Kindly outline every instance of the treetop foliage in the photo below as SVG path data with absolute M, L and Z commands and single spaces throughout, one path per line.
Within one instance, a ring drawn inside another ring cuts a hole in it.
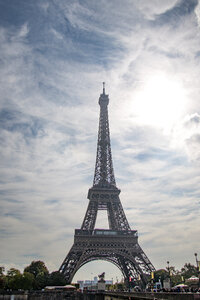
M 28 272 L 34 275 L 34 277 L 37 277 L 39 275 L 41 276 L 49 274 L 49 272 L 46 266 L 45 267 L 45 263 L 41 261 L 32 261 L 31 264 L 24 269 L 24 272 Z
M 52 286 L 57 285 L 65 285 L 66 283 L 65 279 L 61 273 L 57 271 L 50 273 L 49 272 L 44 262 L 40 261 L 32 261 L 30 265 L 26 267 L 25 268 L 23 273 L 21 273 L 18 269 L 12 268 L 8 270 L 6 275 L 4 274 L 5 270 L 5 268 L 4 267 L 0 267 L 0 290 L 16 290 L 20 289 L 25 290 L 30 290 L 34 289 L 38 290 L 43 288 L 48 285 Z

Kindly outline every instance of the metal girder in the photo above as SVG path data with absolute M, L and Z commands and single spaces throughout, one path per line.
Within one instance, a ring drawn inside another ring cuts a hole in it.
M 128 280 L 130 276 L 136 278 L 139 274 L 144 285 L 146 284 L 148 275 L 151 271 L 155 270 L 153 266 L 150 262 L 147 257 L 142 250 L 137 241 L 137 236 L 133 234 L 128 236 L 128 233 L 123 235 L 116 231 L 106 230 L 96 230 L 100 232 L 100 234 L 95 234 L 91 232 L 79 230 L 75 236 L 75 240 L 74 244 L 66 258 L 61 266 L 60 270 L 64 275 L 68 282 L 70 282 L 77 271 L 81 267 L 85 264 L 91 261 L 100 259 L 108 261 L 113 263 L 118 266 L 125 278 L 125 280 Z M 115 235 L 112 233 L 116 233 Z
M 110 137 L 109 128 L 108 111 L 107 106 L 109 102 L 108 95 L 106 95 L 104 90 L 99 99 L 100 111 L 99 127 L 98 138 L 97 148 L 96 161 L 95 172 L 94 177 L 93 186 L 103 187 L 107 187 L 116 186 L 113 167 L 111 150 Z
M 113 167 L 111 151 L 109 127 L 108 112 L 107 108 L 109 101 L 108 95 L 105 94 L 105 85 L 99 99 L 100 113 L 98 138 L 95 171 L 93 183 L 93 187 L 89 189 L 88 194 L 89 203 L 81 228 L 75 230 L 74 243 L 59 270 L 63 273 L 68 283 L 70 283 L 78 269 L 88 262 L 101 259 L 114 263 L 121 271 L 127 283 L 130 276 L 134 278 L 140 277 L 144 286 L 147 282 L 147 279 L 150 272 L 155 271 L 154 267 L 139 245 L 138 240 L 137 231 L 131 229 L 127 220 L 119 197 L 120 191 L 116 186 Z M 107 210 L 109 227 L 109 230 L 102 229 L 96 230 L 95 226 L 98 210 Z
M 88 206 L 83 222 L 81 229 L 86 230 L 92 230 L 95 228 L 95 224 L 98 211 L 99 210 L 107 210 L 108 217 L 109 229 L 120 230 L 131 230 L 129 225 L 118 195 L 120 191 L 117 189 L 102 189 L 104 190 L 98 189 L 94 187 L 90 189 L 89 194 L 89 201 L 90 199 Z

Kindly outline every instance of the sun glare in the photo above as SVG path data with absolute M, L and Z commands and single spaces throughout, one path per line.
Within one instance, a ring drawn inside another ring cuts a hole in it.
M 169 78 L 162 74 L 151 77 L 144 86 L 136 94 L 133 103 L 134 114 L 136 115 L 137 121 L 154 126 L 162 127 L 166 131 L 170 130 L 183 113 L 185 109 L 186 101 L 186 94 L 183 87 L 179 81 L 172 78 Z

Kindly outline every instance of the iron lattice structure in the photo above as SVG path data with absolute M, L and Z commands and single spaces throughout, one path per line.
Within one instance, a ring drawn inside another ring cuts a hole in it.
M 127 220 L 119 197 L 120 191 L 116 186 L 113 167 L 111 150 L 108 115 L 108 107 L 109 99 L 105 92 L 105 87 L 103 83 L 103 92 L 99 97 L 100 113 L 98 137 L 96 161 L 93 185 L 88 192 L 89 204 L 80 230 L 75 228 L 74 243 L 68 254 L 62 264 L 59 270 L 63 273 L 68 283 L 70 283 L 76 272 L 85 264 L 94 260 L 105 260 L 114 264 L 120 269 L 127 284 L 130 277 L 136 280 L 140 279 L 142 284 L 146 286 L 150 272 L 155 271 L 154 267 L 139 245 L 137 231 L 131 229 Z M 107 210 L 108 217 L 109 229 L 95 229 L 95 226 L 98 210 Z

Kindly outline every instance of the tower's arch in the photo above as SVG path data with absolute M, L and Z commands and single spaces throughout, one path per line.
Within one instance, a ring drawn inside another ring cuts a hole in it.
M 80 278 L 88 279 L 89 280 L 93 277 L 97 276 L 102 273 L 105 272 L 105 279 L 108 280 L 113 280 L 113 282 L 120 281 L 125 278 L 122 272 L 122 271 L 117 264 L 110 260 L 106 259 L 96 259 L 94 258 L 87 262 L 86 262 L 77 270 L 72 279 L 73 283 L 74 282 L 81 279 Z

